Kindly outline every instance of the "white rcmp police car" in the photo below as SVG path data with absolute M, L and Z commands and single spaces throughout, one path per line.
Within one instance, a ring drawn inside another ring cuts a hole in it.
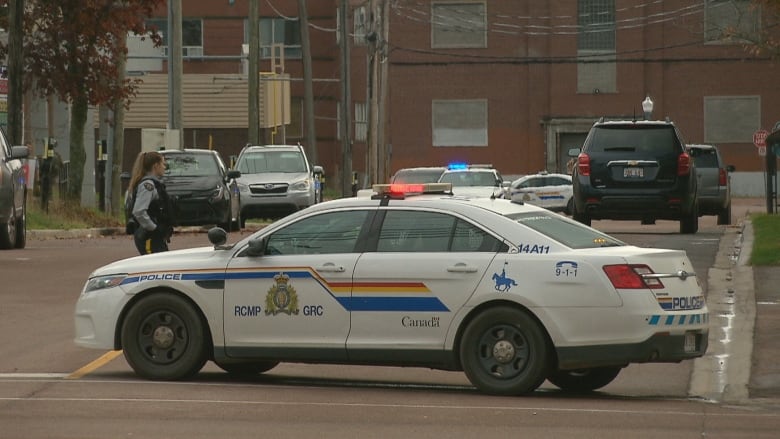
M 544 171 L 539 173 L 520 177 L 512 182 L 509 189 L 510 199 L 543 207 L 549 210 L 571 214 L 573 211 L 573 192 L 572 177 L 566 174 L 550 173 Z
M 235 244 L 225 245 L 226 232 L 215 228 L 208 233 L 213 246 L 128 258 L 97 269 L 87 281 L 75 308 L 76 345 L 100 349 L 122 349 L 129 364 L 140 376 L 159 381 L 191 378 L 210 360 L 232 374 L 262 373 L 282 362 L 292 362 L 414 366 L 463 371 L 478 389 L 490 394 L 515 395 L 534 391 L 546 379 L 564 390 L 589 391 L 609 384 L 628 363 L 675 362 L 702 356 L 707 348 L 708 310 L 692 266 L 684 251 L 634 247 L 548 210 L 503 199 L 469 199 L 445 194 L 409 195 L 408 191 L 451 190 L 446 184 L 404 186 L 405 194 L 385 194 L 388 185 L 377 186 L 378 197 L 348 198 L 318 204 L 284 218 Z

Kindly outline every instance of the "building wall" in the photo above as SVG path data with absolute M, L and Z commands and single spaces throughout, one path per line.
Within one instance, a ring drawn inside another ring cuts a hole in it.
M 655 103 L 653 118 L 668 117 L 676 123 L 689 143 L 704 143 L 708 137 L 705 127 L 705 100 L 716 96 L 759 97 L 760 107 L 754 129 L 771 127 L 780 117 L 775 103 L 780 99 L 780 88 L 775 85 L 779 67 L 767 60 L 748 54 L 740 44 L 702 44 L 704 24 L 703 2 L 683 1 L 648 2 L 637 0 L 617 3 L 613 89 L 583 89 L 582 84 L 595 79 L 583 73 L 590 67 L 577 62 L 577 2 L 486 1 L 487 41 L 486 48 L 444 49 L 431 47 L 431 1 L 398 2 L 391 17 L 390 96 L 392 169 L 417 165 L 436 165 L 458 160 L 493 164 L 504 174 L 524 174 L 542 169 L 561 170 L 560 133 L 586 134 L 590 124 L 600 117 L 642 117 L 641 101 L 649 95 Z M 431 103 L 432 99 L 483 98 L 488 100 L 489 114 L 488 146 L 460 147 L 432 147 Z M 763 163 L 752 143 L 752 128 L 729 142 L 717 142 L 727 162 L 736 166 L 738 172 L 760 172 Z M 718 108 L 716 112 L 740 111 L 736 108 Z

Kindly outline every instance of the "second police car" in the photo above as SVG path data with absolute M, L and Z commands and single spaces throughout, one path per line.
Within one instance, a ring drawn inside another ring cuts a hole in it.
M 573 197 L 572 180 L 570 175 L 565 174 L 549 173 L 544 171 L 539 173 L 521 177 L 513 181 L 509 188 L 509 198 L 516 201 L 525 202 L 559 212 L 564 212 L 571 215 L 573 211 Z
M 128 258 L 99 268 L 89 276 L 75 308 L 75 343 L 86 348 L 122 349 L 129 364 L 140 376 L 156 380 L 176 380 L 194 376 L 209 359 L 230 373 L 262 373 L 283 362 L 413 366 L 462 371 L 479 390 L 492 394 L 513 395 L 533 392 L 546 379 L 564 390 L 587 391 L 609 384 L 628 363 L 675 362 L 702 356 L 707 349 L 708 311 L 702 291 L 685 251 L 634 247 L 548 210 L 503 199 L 468 199 L 445 194 L 413 196 L 387 193 L 383 184 L 375 197 L 341 199 L 318 204 L 289 216 L 232 245 L 225 245 L 226 233 L 218 228 L 208 232 L 214 246 Z M 449 184 L 405 186 L 404 191 L 449 190 Z

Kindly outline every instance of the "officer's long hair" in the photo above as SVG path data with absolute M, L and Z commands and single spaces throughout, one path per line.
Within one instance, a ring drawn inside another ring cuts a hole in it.
M 159 152 L 152 151 L 150 152 L 141 152 L 137 157 L 133 166 L 131 178 L 129 185 L 129 192 L 134 193 L 136 187 L 145 176 L 150 173 L 154 165 L 164 160 L 163 157 Z

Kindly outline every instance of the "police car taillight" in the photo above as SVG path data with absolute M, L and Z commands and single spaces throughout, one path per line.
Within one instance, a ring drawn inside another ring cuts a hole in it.
M 620 264 L 618 265 L 609 265 L 603 266 L 603 270 L 607 275 L 613 285 L 617 289 L 656 289 L 665 288 L 660 280 L 655 278 L 646 278 L 641 275 L 654 273 L 647 265 L 637 264 Z
M 374 184 L 372 187 L 373 191 L 379 196 L 391 196 L 395 197 L 415 194 L 438 193 L 442 193 L 451 192 L 452 188 L 452 183 L 427 183 L 425 184 Z

